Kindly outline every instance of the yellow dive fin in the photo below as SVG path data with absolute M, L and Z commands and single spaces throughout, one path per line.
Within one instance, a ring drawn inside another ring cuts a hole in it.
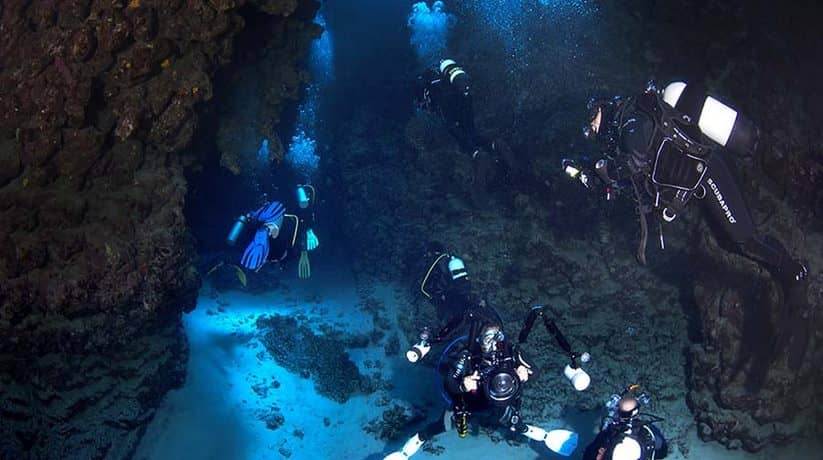
M 236 265 L 230 265 L 234 268 L 235 268 L 238 279 L 243 287 L 247 287 L 247 277 L 245 273 L 242 269 L 242 268 Z

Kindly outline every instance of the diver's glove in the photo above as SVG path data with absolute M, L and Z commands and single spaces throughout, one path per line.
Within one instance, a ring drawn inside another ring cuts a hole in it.
M 308 229 L 306 233 L 306 246 L 308 251 L 312 251 L 319 246 L 319 240 L 316 236 L 312 229 Z
M 300 279 L 308 279 L 311 275 L 310 265 L 307 251 L 303 250 L 301 253 L 298 266 L 298 274 Z
M 552 451 L 562 456 L 568 456 L 572 455 L 576 448 L 578 443 L 578 434 L 571 431 L 562 429 L 552 430 L 548 432 L 540 427 L 536 427 L 531 425 L 527 425 L 527 430 L 521 434 L 531 439 L 542 442 Z
M 246 268 L 252 270 L 256 270 L 262 266 L 268 257 L 269 251 L 269 237 L 268 230 L 264 227 L 256 231 L 253 241 L 247 246 L 241 260 L 241 265 Z
M 463 377 L 462 382 L 460 386 L 461 391 L 468 392 L 476 392 L 478 388 L 478 384 L 480 379 L 479 373 L 480 372 L 476 371 L 470 375 Z
M 406 442 L 403 447 L 401 451 L 397 451 L 390 454 L 383 459 L 385 460 L 403 460 L 409 458 L 416 453 L 417 453 L 425 441 L 420 438 L 419 434 L 416 434 Z

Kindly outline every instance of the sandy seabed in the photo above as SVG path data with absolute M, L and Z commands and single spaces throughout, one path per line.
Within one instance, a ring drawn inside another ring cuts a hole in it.
M 360 300 L 351 273 L 338 267 L 321 267 L 311 280 L 305 281 L 293 279 L 288 287 L 260 295 L 237 291 L 222 292 L 215 298 L 201 296 L 196 310 L 183 317 L 190 348 L 186 383 L 181 389 L 170 392 L 148 428 L 135 456 L 139 460 L 203 459 L 207 460 L 228 459 L 249 460 L 287 458 L 294 459 L 359 459 L 376 460 L 402 445 L 402 440 L 387 444 L 362 430 L 371 421 L 380 417 L 385 409 L 386 391 L 351 398 L 342 404 L 318 395 L 311 380 L 293 374 L 278 366 L 261 343 L 256 321 L 261 315 L 304 315 L 340 329 L 362 333 L 371 330 L 372 316 L 356 308 Z M 364 362 L 382 361 L 381 376 L 395 386 L 390 395 L 394 400 L 414 401 L 433 408 L 429 417 L 435 417 L 439 400 L 430 368 L 412 366 L 400 355 L 387 357 L 381 344 L 373 344 L 367 348 L 348 350 L 351 357 L 365 375 L 375 372 L 375 368 L 366 369 Z M 421 451 L 414 459 L 438 458 L 457 459 L 496 458 L 517 459 L 564 458 L 535 443 L 511 446 L 505 442 L 496 443 L 484 434 L 461 439 L 452 431 L 433 440 L 439 454 Z M 715 443 L 705 443 L 698 439 L 693 428 L 688 436 L 693 439 L 687 456 L 676 450 L 666 458 L 736 460 L 761 459 L 820 459 L 819 451 L 810 441 L 799 441 L 787 447 L 770 448 L 756 454 L 727 450 Z M 393 308 L 400 286 L 375 284 L 371 295 L 379 298 L 390 308 L 389 319 L 395 329 L 400 312 Z M 271 431 L 261 417 L 277 406 L 286 421 L 278 428 Z M 581 431 L 581 443 L 572 459 L 581 457 L 586 443 L 594 436 L 594 425 Z M 534 421 L 545 429 L 572 428 L 562 420 Z M 202 292 L 212 291 L 206 285 Z

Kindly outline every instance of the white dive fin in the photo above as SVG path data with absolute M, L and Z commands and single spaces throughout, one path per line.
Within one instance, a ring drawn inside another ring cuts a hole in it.
M 527 425 L 527 430 L 523 435 L 533 440 L 544 442 L 548 449 L 562 456 L 570 456 L 576 449 L 578 442 L 578 434 L 568 430 L 560 429 L 552 430 L 548 432 L 542 428 L 529 425 Z
M 420 437 L 419 434 L 416 434 L 406 442 L 403 447 L 401 451 L 394 452 L 385 457 L 384 460 L 402 460 L 407 459 L 419 451 L 424 442 Z

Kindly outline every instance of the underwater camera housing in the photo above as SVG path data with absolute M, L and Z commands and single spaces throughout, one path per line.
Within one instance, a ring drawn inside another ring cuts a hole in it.
M 496 367 L 483 377 L 483 391 L 487 398 L 495 405 L 505 405 L 510 401 L 518 397 L 522 389 L 521 381 L 514 370 L 500 367 Z
M 439 69 L 444 78 L 448 80 L 451 85 L 464 94 L 468 94 L 470 91 L 470 80 L 468 75 L 453 59 L 445 59 L 440 62 Z
M 680 121 L 691 126 L 696 125 L 703 134 L 714 142 L 726 148 L 734 154 L 743 155 L 751 154 L 756 149 L 759 138 L 759 131 L 752 121 L 741 114 L 733 108 L 710 96 L 697 86 L 678 81 L 670 83 L 660 93 L 666 104 L 678 111 Z M 655 89 L 654 84 L 650 82 L 649 89 Z

